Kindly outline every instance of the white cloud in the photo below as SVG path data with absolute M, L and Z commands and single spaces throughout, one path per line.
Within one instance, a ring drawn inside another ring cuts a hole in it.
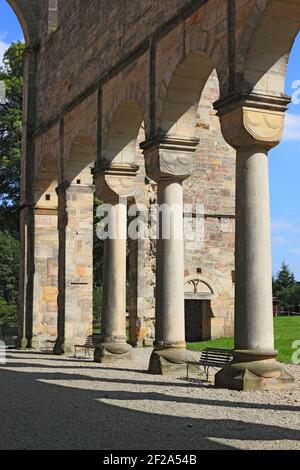
M 300 114 L 292 114 L 288 113 L 286 116 L 285 121 L 285 129 L 284 133 L 283 140 L 288 141 L 300 141 Z
M 293 228 L 293 224 L 285 218 L 279 218 L 277 219 L 272 219 L 271 223 L 272 231 L 274 232 L 278 232 L 287 230 L 291 230 Z
M 299 254 L 300 256 L 300 248 L 296 248 L 294 249 L 290 249 L 289 251 L 294 254 Z
M 277 245 L 282 245 L 286 244 L 291 243 L 288 239 L 282 236 L 273 236 L 272 238 L 272 242 Z
M 0 65 L 2 65 L 3 57 L 4 54 L 8 48 L 9 48 L 10 44 L 6 42 L 6 40 L 8 33 L 0 30 Z

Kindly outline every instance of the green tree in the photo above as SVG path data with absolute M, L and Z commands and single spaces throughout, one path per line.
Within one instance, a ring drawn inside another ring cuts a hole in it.
M 102 292 L 103 267 L 103 263 L 104 245 L 103 240 L 98 238 L 96 232 L 96 227 L 100 220 L 97 216 L 97 208 L 103 203 L 95 197 L 94 198 L 94 234 L 93 257 L 93 274 L 94 280 L 93 303 L 93 314 L 94 320 L 101 321 Z
M 288 265 L 283 261 L 281 265 L 280 269 L 276 275 L 273 279 L 273 293 L 275 297 L 279 300 L 281 305 L 285 308 L 292 308 L 300 303 L 300 289 L 298 284 L 296 283 L 294 274 Z
M 277 291 L 281 291 L 283 289 L 291 287 L 295 285 L 295 277 L 289 266 L 283 261 L 281 265 L 280 269 L 273 280 L 273 287 L 275 295 Z
M 0 233 L 0 264 L 1 268 L 0 271 L 0 324 L 16 323 L 17 306 L 18 300 L 18 287 L 19 265 L 19 241 L 12 236 L 9 232 L 5 231 Z
M 280 302 L 281 305 L 288 309 L 293 309 L 297 307 L 300 303 L 300 285 L 296 284 L 292 286 L 286 287 L 281 289 L 277 294 L 277 298 Z
M 6 89 L 6 100 L 4 104 L 0 104 L 0 185 L 1 189 L 0 200 L 0 224 L 1 228 L 13 232 L 18 233 L 19 227 L 19 216 L 18 211 L 20 192 L 20 172 L 21 150 L 22 118 L 23 71 L 23 61 L 22 57 L 25 46 L 20 41 L 11 45 L 4 55 L 3 64 L 0 68 L 0 80 L 4 81 Z
M 0 245 L 0 324 L 11 325 L 16 323 L 18 296 L 19 258 L 19 243 L 18 239 L 19 229 L 19 215 L 18 211 L 20 192 L 20 172 L 21 150 L 22 116 L 23 72 L 23 57 L 24 45 L 20 42 L 11 45 L 4 55 L 3 64 L 0 68 L 0 81 L 4 81 L 6 90 L 6 101 L 0 105 L 0 186 L 1 190 L 0 197 Z

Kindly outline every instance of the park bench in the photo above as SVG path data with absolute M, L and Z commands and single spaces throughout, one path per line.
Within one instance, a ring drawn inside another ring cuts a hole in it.
M 209 368 L 223 368 L 227 363 L 231 362 L 233 358 L 232 351 L 230 350 L 214 348 L 206 348 L 201 354 L 200 358 L 198 362 L 189 362 L 187 366 L 187 378 L 189 378 L 189 367 L 194 366 L 203 367 L 206 378 L 208 381 L 209 373 Z
M 3 338 L 8 337 L 16 337 L 18 334 L 18 328 L 16 327 L 11 327 L 2 325 L 1 328 L 1 335 Z
M 90 358 L 90 350 L 94 350 L 96 347 L 100 342 L 100 335 L 92 335 L 88 336 L 84 344 L 79 345 L 75 345 L 75 357 L 77 357 L 77 349 L 81 348 L 85 350 L 84 358 L 85 357 L 86 358 L 87 354 Z

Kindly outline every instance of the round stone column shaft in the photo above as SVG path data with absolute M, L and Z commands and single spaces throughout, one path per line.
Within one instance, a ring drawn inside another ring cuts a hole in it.
M 95 349 L 94 358 L 95 362 L 108 363 L 131 359 L 132 347 L 126 342 L 126 261 L 127 239 L 127 204 L 128 198 L 133 196 L 136 183 L 137 166 L 133 164 L 111 162 L 104 160 L 98 163 L 94 170 L 95 182 L 97 197 L 109 205 L 108 212 L 108 229 L 107 237 L 104 241 L 103 290 L 102 299 L 101 338 L 100 343 Z
M 159 229 L 158 234 L 156 260 L 156 317 L 154 349 L 149 364 L 149 371 L 154 374 L 171 375 L 182 375 L 187 373 L 187 363 L 197 361 L 197 357 L 185 348 L 184 274 L 183 203 L 183 195 L 182 182 L 190 176 L 193 170 L 193 163 L 195 150 L 199 141 L 195 139 L 186 139 L 168 136 L 157 136 L 141 144 L 145 156 L 146 172 L 150 179 L 157 181 L 158 191 Z
M 270 226 L 269 184 L 268 169 L 268 156 L 267 149 L 257 148 L 241 149 L 237 151 L 236 205 L 236 286 L 235 309 L 235 348 L 244 350 L 255 349 L 274 349 L 272 294 L 272 272 Z
M 126 236 L 127 214 L 127 206 L 123 202 L 112 205 L 109 216 L 109 236 L 104 242 L 104 264 L 102 312 L 102 342 L 126 342 L 126 338 L 125 334 L 126 328 Z
M 155 346 L 170 347 L 185 348 L 185 342 L 184 299 L 184 255 L 183 232 L 183 193 L 181 181 L 161 180 L 158 184 L 158 202 L 160 211 L 159 216 L 159 236 L 157 244 L 157 269 L 156 284 L 157 288 L 156 309 L 156 335 Z

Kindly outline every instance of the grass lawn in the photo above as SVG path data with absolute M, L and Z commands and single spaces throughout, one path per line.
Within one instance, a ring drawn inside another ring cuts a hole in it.
M 281 362 L 287 363 L 291 363 L 291 358 L 296 349 L 292 349 L 292 345 L 295 340 L 300 340 L 300 317 L 294 317 L 278 317 L 274 318 L 275 338 L 275 347 L 279 352 L 277 359 Z M 188 343 L 187 348 L 190 350 L 201 351 L 207 347 L 212 347 L 230 349 L 234 348 L 234 343 L 233 338 L 226 337 L 213 340 L 194 343 Z

